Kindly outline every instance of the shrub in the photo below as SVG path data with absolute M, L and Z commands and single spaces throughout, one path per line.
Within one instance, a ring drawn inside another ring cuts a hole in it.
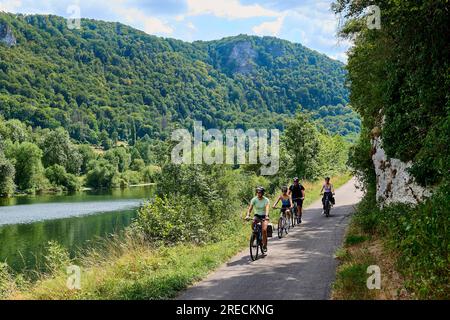
M 121 181 L 121 187 L 126 187 L 130 185 L 134 185 L 138 184 L 142 181 L 142 177 L 140 172 L 132 171 L 133 170 L 128 170 L 126 171 L 120 175 Z
M 116 167 L 105 160 L 101 159 L 102 160 L 94 160 L 89 163 L 89 169 L 86 178 L 86 184 L 90 187 L 99 189 L 100 188 L 111 188 L 119 186 L 119 179 Z
M 143 178 L 143 181 L 146 183 L 152 183 L 156 181 L 158 175 L 161 174 L 161 168 L 157 166 L 150 165 L 145 167 L 141 170 Z
M 172 199 L 157 197 L 151 202 L 145 203 L 138 213 L 138 219 L 134 227 L 143 232 L 147 240 L 158 241 L 165 243 L 174 243 L 186 241 L 203 242 L 209 239 L 212 233 L 209 227 L 212 222 L 206 210 L 208 209 L 197 199 L 191 199 L 183 196 L 174 201 Z
M 71 261 L 68 251 L 65 248 L 55 241 L 49 241 L 46 248 L 45 261 L 45 266 L 47 270 L 51 273 L 56 273 L 64 271 L 66 267 L 70 265 Z
M 60 165 L 54 165 L 45 169 L 45 174 L 46 178 L 50 181 L 50 183 L 56 187 L 62 187 L 66 190 L 71 192 L 79 190 L 82 187 L 77 177 L 73 174 L 67 173 L 64 167 Z

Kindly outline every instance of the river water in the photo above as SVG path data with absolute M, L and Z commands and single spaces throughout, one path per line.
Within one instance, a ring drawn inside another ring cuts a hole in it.
M 56 241 L 68 249 L 73 257 L 79 249 L 86 247 L 99 239 L 120 231 L 129 226 L 137 214 L 137 209 L 141 203 L 153 195 L 154 187 L 136 187 L 127 189 L 98 192 L 81 192 L 70 195 L 46 195 L 9 198 L 0 198 L 0 262 L 7 262 L 12 269 L 19 271 L 41 269 L 44 261 L 43 256 L 47 243 L 52 240 Z

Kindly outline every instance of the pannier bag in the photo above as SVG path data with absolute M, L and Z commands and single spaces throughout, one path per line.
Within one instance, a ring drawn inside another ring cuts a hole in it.
M 273 226 L 270 222 L 268 225 L 267 231 L 267 235 L 268 237 L 272 237 L 273 230 Z

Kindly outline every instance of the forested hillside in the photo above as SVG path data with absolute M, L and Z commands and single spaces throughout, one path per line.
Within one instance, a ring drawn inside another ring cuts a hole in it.
M 300 105 L 307 110 L 316 111 L 323 106 L 337 106 L 338 114 L 347 114 L 342 106 L 347 103 L 348 93 L 344 84 L 345 72 L 343 64 L 300 45 L 269 37 L 260 38 L 242 35 L 217 41 L 189 43 L 152 36 L 118 23 L 82 20 L 82 30 L 68 30 L 65 19 L 56 16 L 20 15 L 0 13 L 0 113 L 6 119 L 18 119 L 31 126 L 54 129 L 63 126 L 75 140 L 99 145 L 103 134 L 134 144 L 141 137 L 164 138 L 172 127 L 178 124 L 189 127 L 193 119 L 202 120 L 205 127 L 263 127 L 276 126 L 282 130 L 286 114 L 293 114 Z M 359 120 L 355 114 L 339 119 L 346 123 L 346 131 L 329 124 L 332 133 L 349 134 L 359 132 Z

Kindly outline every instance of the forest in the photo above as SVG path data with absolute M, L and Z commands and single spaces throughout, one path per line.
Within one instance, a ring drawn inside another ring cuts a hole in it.
M 270 37 L 238 36 L 215 41 L 198 41 L 191 43 L 152 36 L 119 23 L 112 23 L 83 19 L 81 30 L 68 30 L 65 19 L 56 16 L 0 14 L 0 26 L 13 41 L 0 41 L 0 112 L 6 120 L 17 119 L 30 126 L 53 129 L 63 127 L 72 138 L 82 143 L 100 144 L 105 135 L 133 145 L 139 138 L 164 139 L 176 126 L 191 127 L 194 120 L 202 121 L 206 128 L 274 128 L 283 129 L 286 115 L 294 115 L 299 108 L 317 113 L 317 117 L 325 117 L 332 111 L 333 115 L 324 122 L 331 132 L 350 136 L 359 132 L 359 117 L 344 106 L 348 103 L 348 90 L 345 83 L 346 72 L 343 64 L 298 44 Z M 346 127 L 343 131 L 339 128 L 342 123 Z M 327 109 L 318 113 L 321 106 Z

